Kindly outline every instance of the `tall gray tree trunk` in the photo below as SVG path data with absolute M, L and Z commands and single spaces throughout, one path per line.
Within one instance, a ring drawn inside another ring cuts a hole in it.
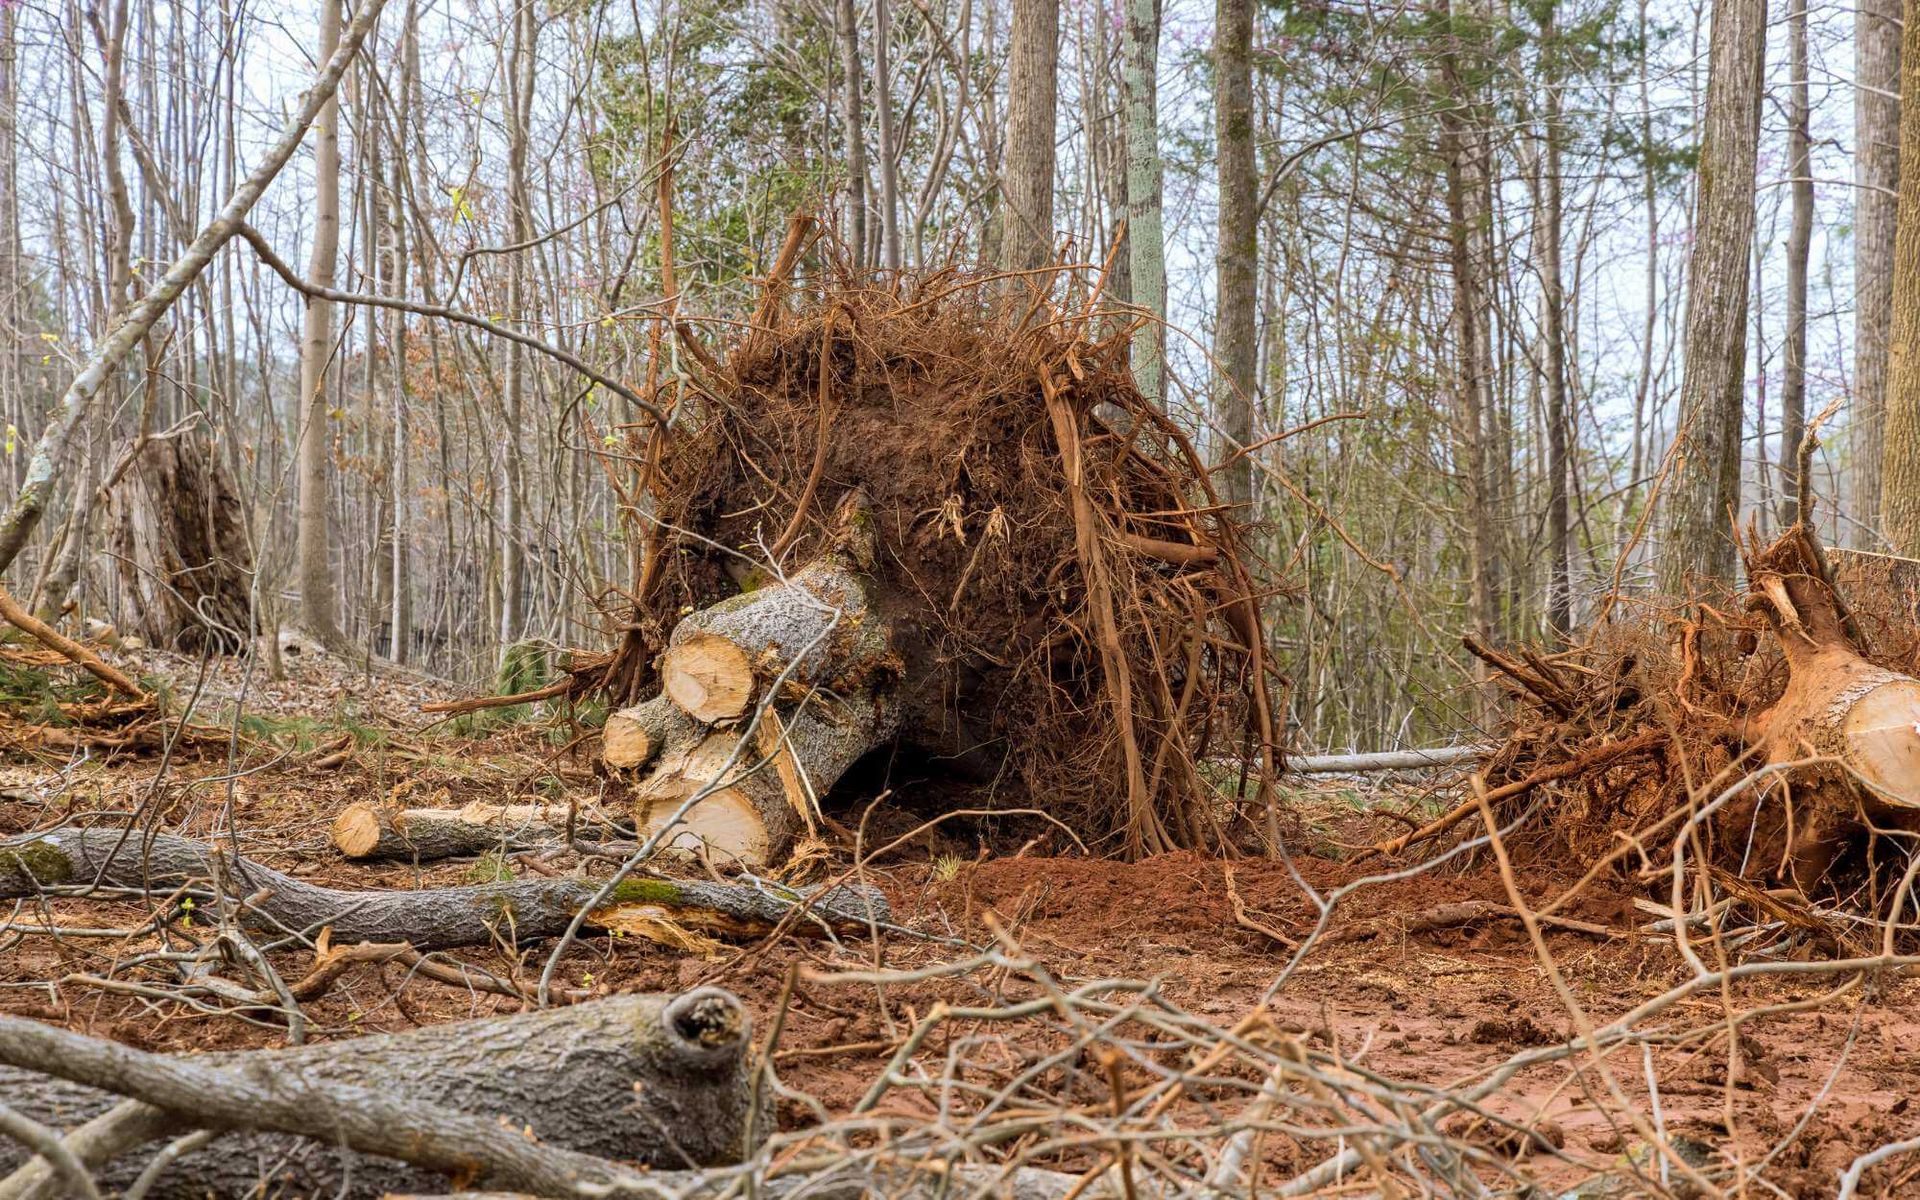
M 1569 504 L 1571 423 L 1567 359 L 1566 302 L 1563 267 L 1562 111 L 1556 6 L 1549 0 L 1542 24 L 1541 89 L 1544 93 L 1542 175 L 1539 222 L 1542 289 L 1548 488 L 1546 521 L 1548 544 L 1547 624 L 1553 636 L 1564 638 L 1572 627 L 1572 595 L 1570 573 L 1572 554 Z
M 1881 545 L 1871 529 L 1881 510 L 1881 459 L 1883 454 L 1897 197 L 1900 175 L 1900 103 L 1902 6 L 1899 0 L 1856 0 L 1854 25 L 1856 76 L 1854 94 L 1856 134 L 1854 240 L 1855 292 L 1855 370 L 1849 432 L 1853 509 L 1858 519 L 1850 525 L 1849 541 L 1858 548 L 1874 549 Z
M 1908 11 L 1901 47 L 1899 143 L 1901 177 L 1897 212 L 1885 422 L 1885 449 L 1882 462 L 1881 527 L 1897 554 L 1920 556 L 1920 345 L 1920 236 L 1920 14 Z
M 1216 314 L 1213 403 L 1225 464 L 1220 476 L 1222 498 L 1245 518 L 1254 517 L 1252 460 L 1243 450 L 1252 440 L 1257 363 L 1258 265 L 1257 247 L 1258 199 L 1251 63 L 1254 0 L 1217 0 L 1215 36 L 1215 94 L 1219 203 L 1219 239 L 1216 260 Z
M 890 270 L 900 270 L 902 263 L 898 169 L 899 147 L 897 143 L 892 97 L 890 0 L 874 0 L 875 70 L 875 95 L 878 143 L 880 199 L 880 263 Z
M 344 646 L 336 608 L 336 577 L 330 562 L 329 469 L 330 446 L 327 365 L 333 350 L 332 304 L 310 296 L 306 302 L 301 349 L 301 415 L 297 452 L 296 577 L 303 624 L 309 634 L 333 650 Z M 315 182 L 312 249 L 306 279 L 317 287 L 330 287 L 334 284 L 339 240 L 339 102 L 331 95 L 315 119 Z M 320 58 L 329 59 L 341 40 L 341 0 L 320 0 Z
M 1790 525 L 1799 518 L 1797 456 L 1806 421 L 1808 275 L 1812 236 L 1814 196 L 1810 156 L 1810 100 L 1807 10 L 1805 0 L 1791 0 L 1789 18 L 1790 69 L 1791 75 L 1788 141 L 1791 211 L 1787 256 L 1787 319 L 1784 374 L 1781 395 L 1781 443 L 1779 451 L 1780 515 L 1783 527 Z
M 1765 66 L 1766 0 L 1714 0 L 1709 52 L 1709 75 L 1695 210 L 1695 237 L 1689 261 L 1685 349 L 1676 468 L 1663 501 L 1662 539 L 1656 562 L 1658 585 L 1667 595 L 1684 595 L 1697 584 L 1732 587 L 1736 563 L 1731 528 L 1740 500 L 1740 439 L 1743 421 L 1750 255 L 1755 219 L 1755 183 L 1759 106 Z
M 1166 310 L 1165 252 L 1162 213 L 1162 163 L 1157 134 L 1157 64 L 1161 14 L 1156 0 L 1128 0 L 1124 60 L 1130 279 L 1133 305 L 1147 315 L 1150 324 L 1133 339 L 1130 356 L 1135 383 L 1146 399 L 1164 405 L 1164 321 Z
M 1501 555 L 1495 519 L 1499 488 L 1492 469 L 1495 460 L 1497 411 L 1491 400 L 1488 338 L 1483 316 L 1487 284 L 1487 262 L 1482 250 L 1487 234 L 1486 129 L 1475 82 L 1477 64 L 1463 61 L 1463 47 L 1472 43 L 1450 26 L 1442 34 L 1446 44 L 1438 60 L 1439 148 L 1444 173 L 1449 268 L 1453 285 L 1450 326 L 1453 341 L 1455 422 L 1467 480 L 1464 496 L 1471 562 L 1469 583 L 1471 620 L 1482 640 L 1497 640 L 1501 607 Z M 1448 14 L 1458 23 L 1472 20 L 1471 12 Z
M 514 342 L 508 346 L 505 373 L 504 406 L 507 427 L 504 454 L 505 484 L 500 493 L 501 581 L 499 637 L 503 650 L 521 639 L 526 625 L 527 575 L 523 513 L 525 505 L 525 412 L 528 368 L 526 349 Z M 509 88 L 508 169 L 510 242 L 521 247 L 533 240 L 528 166 L 537 27 L 532 1 L 528 0 L 516 7 L 510 55 L 512 82 Z M 518 325 L 528 322 L 527 256 L 533 252 L 528 248 L 512 254 L 508 278 L 509 319 Z
M 999 263 L 1008 270 L 1030 270 L 1046 264 L 1053 256 L 1056 114 L 1058 94 L 1059 0 L 1013 0 L 1008 69 L 1008 105 L 1002 162 Z
M 834 13 L 841 60 L 841 117 L 848 184 L 847 240 L 856 269 L 867 263 L 868 209 L 867 173 L 863 105 L 863 74 L 858 41 L 858 27 L 854 0 L 835 0 Z
M 390 382 L 392 429 L 390 484 L 392 589 L 387 654 L 395 663 L 406 663 L 411 639 L 412 603 L 409 404 L 406 314 L 394 309 L 389 316 Z M 392 158 L 396 166 L 388 197 L 392 243 L 388 249 L 395 295 L 407 296 L 410 264 L 408 255 L 405 164 L 408 147 L 408 123 L 417 55 L 416 48 L 417 0 L 408 1 L 401 32 L 400 81 L 395 94 Z

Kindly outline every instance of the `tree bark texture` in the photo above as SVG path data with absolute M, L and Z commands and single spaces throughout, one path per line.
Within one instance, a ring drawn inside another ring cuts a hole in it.
M 1008 67 L 1008 101 L 1004 150 L 1002 154 L 1000 264 L 1009 270 L 1022 271 L 1040 268 L 1053 260 L 1054 198 L 1059 52 L 1059 0 L 1014 0 L 1012 11 Z
M 1901 111 L 1899 120 L 1900 178 L 1892 284 L 1892 303 L 1881 483 L 1881 531 L 1899 555 L 1920 556 L 1920 344 L 1920 235 L 1920 20 L 1908 20 L 1903 35 L 1900 70 Z
M 1792 3 L 1789 16 L 1790 92 L 1788 147 L 1791 206 L 1790 228 L 1787 249 L 1787 323 L 1781 401 L 1781 435 L 1779 453 L 1781 500 L 1779 511 L 1783 528 L 1799 519 L 1798 451 L 1806 423 L 1808 278 L 1813 222 L 1814 189 L 1811 174 L 1811 111 L 1808 45 L 1808 17 L 1806 3 Z
M 150 1054 L 9 1018 L 0 1021 L 0 1092 L 12 1106 L 47 1125 L 69 1128 L 99 1117 L 130 1096 L 185 1118 L 172 1127 L 234 1130 L 168 1166 L 152 1196 L 179 1200 L 281 1195 L 364 1197 L 444 1186 L 445 1171 L 409 1166 L 388 1155 L 402 1153 L 515 1187 L 510 1161 L 487 1171 L 490 1146 L 519 1143 L 611 1160 L 685 1169 L 735 1162 L 749 1149 L 749 1018 L 737 999 L 714 988 L 678 995 L 613 996 L 563 1008 L 283 1049 L 171 1057 Z M 145 1155 L 123 1155 L 100 1171 L 104 1183 L 124 1187 L 146 1161 Z M 0 1172 L 20 1166 L 27 1157 L 16 1143 L 0 1138 Z M 354 1152 L 341 1143 L 385 1150 L 387 1154 Z M 71 1081 L 77 1075 L 113 1091 Z M 169 1136 L 158 1121 L 147 1132 Z
M 1132 304 L 1148 318 L 1148 325 L 1133 336 L 1129 357 L 1137 389 L 1149 400 L 1164 405 L 1164 322 L 1166 301 L 1165 252 L 1162 204 L 1163 164 L 1158 142 L 1157 107 L 1157 69 L 1161 13 L 1157 0 L 1126 0 L 1124 59 L 1127 164 L 1128 244 Z
M 1687 595 L 1696 584 L 1731 588 L 1736 564 L 1731 529 L 1740 501 L 1740 439 L 1743 421 L 1750 258 L 1755 216 L 1754 206 L 1759 107 L 1765 62 L 1766 0 L 1716 0 L 1713 10 L 1705 120 L 1695 206 L 1695 238 L 1689 261 L 1685 351 L 1676 465 L 1663 504 L 1662 540 L 1656 562 L 1659 587 L 1669 595 Z
M 327 367 L 334 352 L 331 302 L 311 296 L 307 297 L 300 353 L 300 415 L 297 461 L 296 573 L 303 627 L 330 650 L 339 651 L 343 645 L 336 609 L 336 577 L 330 562 L 329 472 L 332 404 L 327 394 Z M 331 287 L 335 278 L 340 219 L 339 102 L 330 96 L 315 120 L 315 181 L 312 252 L 306 277 L 319 287 Z M 334 53 L 340 41 L 342 0 L 320 0 L 320 54 L 323 59 Z
M 1860 549 L 1878 549 L 1881 541 L 1872 532 L 1881 510 L 1881 473 L 1892 301 L 1893 264 L 1901 150 L 1901 0 L 1859 0 L 1855 8 L 1855 167 L 1854 220 L 1855 324 L 1853 397 L 1849 421 L 1850 462 L 1853 480 L 1851 544 Z
M 1218 135 L 1219 243 L 1216 258 L 1216 299 L 1214 411 L 1220 437 L 1222 501 L 1239 507 L 1238 519 L 1253 521 L 1253 463 L 1244 450 L 1252 442 L 1257 381 L 1258 249 L 1258 190 L 1251 66 L 1254 0 L 1216 0 L 1215 113 Z

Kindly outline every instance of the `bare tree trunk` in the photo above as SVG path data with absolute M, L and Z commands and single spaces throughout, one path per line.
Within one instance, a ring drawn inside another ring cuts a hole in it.
M 1543 24 L 1544 158 L 1544 176 L 1541 203 L 1542 273 L 1546 370 L 1548 507 L 1547 518 L 1549 569 L 1547 600 L 1548 629 L 1554 636 L 1564 638 L 1572 627 L 1572 598 L 1570 574 L 1572 551 L 1569 521 L 1570 426 L 1562 239 L 1563 211 L 1561 101 L 1558 66 L 1557 29 L 1554 7 L 1549 3 Z
M 393 589 L 389 615 L 388 657 L 395 663 L 406 663 L 410 649 L 412 614 L 409 394 L 406 315 L 395 308 L 389 321 L 391 410 L 393 423 L 390 473 L 391 543 Z M 392 238 L 390 269 L 396 296 L 406 298 L 410 271 L 407 235 L 407 213 L 403 202 L 413 68 L 416 58 L 413 47 L 417 17 L 417 0 L 409 0 L 401 32 L 400 82 L 395 91 L 393 153 L 395 168 L 389 198 Z
M 1165 253 L 1162 205 L 1163 164 L 1158 143 L 1157 106 L 1157 68 L 1161 10 L 1157 0 L 1127 0 L 1125 55 L 1126 134 L 1130 273 L 1133 305 L 1148 317 L 1148 325 L 1131 341 L 1130 360 L 1136 385 L 1144 397 L 1164 406 L 1164 321 L 1166 309 Z
M 1693 242 L 1688 271 L 1688 301 L 1677 464 L 1664 503 L 1663 537 L 1656 563 L 1659 587 L 1669 595 L 1684 595 L 1698 582 L 1730 588 L 1735 574 L 1734 546 L 1729 531 L 1740 501 L 1740 440 L 1744 411 L 1744 376 L 1759 107 L 1765 62 L 1766 0 L 1715 0 L 1709 51 L 1709 73 Z
M 328 649 L 341 650 L 343 643 L 336 607 L 336 576 L 330 561 L 331 534 L 329 512 L 330 404 L 327 397 L 327 365 L 333 352 L 332 303 L 309 295 L 306 306 L 301 351 L 301 418 L 297 452 L 298 506 L 296 533 L 296 574 L 304 627 Z M 316 119 L 315 161 L 314 238 L 307 278 L 318 286 L 329 287 L 334 283 L 339 235 L 339 103 L 331 96 Z M 332 56 L 340 40 L 341 0 L 320 0 L 320 56 Z
M 899 270 L 902 265 L 899 201 L 898 164 L 899 147 L 897 143 L 892 97 L 890 0 L 874 0 L 875 78 L 881 206 L 880 262 L 889 270 Z
M 1013 0 L 1008 69 L 1008 104 L 1002 160 L 999 264 L 1010 270 L 1030 270 L 1045 265 L 1053 255 L 1059 41 L 1059 0 Z
M 503 651 L 525 636 L 527 579 L 524 523 L 526 435 L 523 429 L 527 367 L 527 352 L 517 344 L 508 345 L 504 395 L 506 438 L 503 446 L 505 477 L 500 497 L 501 579 L 499 638 Z M 533 239 L 528 167 L 537 26 L 532 3 L 521 3 L 515 10 L 510 66 L 513 81 L 509 91 L 508 149 L 510 242 L 519 248 Z M 531 248 L 516 250 L 510 260 L 508 279 L 508 320 L 523 328 L 529 319 L 526 257 Z
M 860 57 L 854 0 L 835 0 L 835 24 L 840 46 L 842 77 L 841 112 L 848 184 L 848 220 L 847 239 L 857 268 L 866 264 L 868 200 L 863 105 L 863 73 Z
M 1441 104 L 1439 146 L 1445 174 L 1449 263 L 1453 286 L 1450 326 L 1454 342 L 1456 425 L 1465 459 L 1467 519 L 1471 560 L 1470 602 L 1473 624 L 1483 640 L 1497 640 L 1500 609 L 1500 556 L 1494 520 L 1496 486 L 1491 473 L 1489 448 L 1492 407 L 1488 393 L 1487 351 L 1481 319 L 1485 282 L 1478 246 L 1482 238 L 1485 158 L 1483 134 L 1468 81 L 1472 73 L 1460 60 L 1459 38 L 1450 28 L 1442 35 L 1449 40 L 1438 64 Z
M 1849 429 L 1853 511 L 1857 520 L 1850 525 L 1850 544 L 1869 550 L 1881 545 L 1870 529 L 1881 513 L 1881 477 L 1891 318 L 1894 248 L 1901 161 L 1901 0 L 1859 0 L 1855 10 L 1855 178 L 1854 253 L 1855 275 L 1855 378 Z
M 1244 449 L 1252 440 L 1254 402 L 1257 390 L 1258 249 L 1257 245 L 1258 201 L 1251 65 L 1253 22 L 1253 0 L 1217 0 L 1215 36 L 1215 92 L 1219 202 L 1219 241 L 1216 259 L 1216 302 L 1214 410 L 1220 436 L 1222 499 L 1238 507 L 1241 520 L 1254 518 L 1252 461 Z
M 1892 308 L 1885 417 L 1885 450 L 1882 462 L 1881 527 L 1897 553 L 1920 557 L 1920 345 L 1920 226 L 1920 20 L 1909 12 L 1902 38 L 1900 76 L 1901 107 L 1899 124 L 1900 180 L 1892 285 Z
M 1781 443 L 1778 458 L 1781 496 L 1780 517 L 1783 529 L 1799 519 L 1797 457 L 1805 426 L 1808 275 L 1811 247 L 1814 195 L 1810 156 L 1810 123 L 1811 119 L 1808 46 L 1808 16 L 1805 0 L 1789 0 L 1790 94 L 1788 145 L 1791 205 L 1791 220 L 1787 251 L 1787 321 L 1784 374 L 1781 393 Z

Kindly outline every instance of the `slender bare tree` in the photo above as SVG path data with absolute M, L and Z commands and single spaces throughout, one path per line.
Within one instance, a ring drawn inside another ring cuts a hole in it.
M 1697 583 L 1731 587 L 1735 572 L 1735 549 L 1730 530 L 1740 501 L 1740 445 L 1744 411 L 1744 380 L 1760 98 L 1765 66 L 1766 0 L 1714 0 L 1701 163 L 1695 206 L 1695 234 L 1688 267 L 1688 301 L 1677 464 L 1663 506 L 1662 540 L 1657 559 L 1658 584 L 1668 594 L 1681 595 Z
M 1850 542 L 1865 549 L 1879 544 L 1870 527 L 1881 511 L 1881 464 L 1887 384 L 1897 197 L 1900 178 L 1902 6 L 1900 0 L 1859 0 L 1854 9 L 1855 78 L 1854 312 L 1854 377 L 1849 429 L 1853 508 L 1860 519 L 1850 525 Z
M 1253 470 L 1245 449 L 1252 439 L 1257 367 L 1258 267 L 1258 191 L 1251 64 L 1253 29 L 1253 0 L 1217 0 L 1215 38 L 1215 110 L 1219 204 L 1219 233 L 1215 264 L 1216 290 L 1213 402 L 1221 437 L 1223 499 L 1252 516 Z
M 332 449 L 327 369 L 334 352 L 332 303 L 309 295 L 306 302 L 300 358 L 301 412 L 297 452 L 298 508 L 296 527 L 296 573 L 303 627 L 328 648 L 343 648 L 336 598 L 338 580 L 331 564 L 331 533 L 329 515 L 329 462 Z M 335 277 L 340 225 L 339 102 L 331 96 L 315 120 L 315 186 L 313 212 L 313 244 L 306 278 L 316 286 L 332 287 Z M 323 60 L 334 54 L 341 38 L 342 0 L 320 0 L 320 55 Z
M 1900 178 L 1892 284 L 1892 298 L 1880 519 L 1883 533 L 1900 555 L 1920 556 L 1920 3 L 1908 3 L 1901 44 L 1899 141 Z
M 1001 160 L 1000 263 L 1013 271 L 1037 268 L 1052 258 L 1053 249 L 1059 49 L 1059 0 L 1013 0 L 1009 53 L 1006 130 Z

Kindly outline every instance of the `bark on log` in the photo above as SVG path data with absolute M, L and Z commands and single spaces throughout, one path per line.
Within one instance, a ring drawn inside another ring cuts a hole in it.
M 224 879 L 229 897 L 249 899 L 242 919 L 255 927 L 313 935 L 331 926 L 335 943 L 406 941 L 422 951 L 558 935 L 599 890 L 591 880 L 547 879 L 433 889 L 361 891 L 319 887 L 243 858 L 219 855 L 206 843 L 168 835 L 145 836 L 136 831 L 67 829 L 0 846 L 0 898 L 32 896 L 49 886 L 93 883 L 166 894 L 184 886 L 209 895 L 211 879 Z M 802 921 L 802 930 L 823 923 L 856 931 L 890 918 L 885 899 L 876 889 L 842 886 L 822 895 L 743 885 L 630 877 L 588 921 L 589 926 L 646 932 L 647 922 L 662 917 L 683 928 L 742 937 L 769 930 L 797 904 L 804 903 L 819 921 Z
M 577 810 L 565 805 L 499 805 L 475 802 L 460 809 L 398 809 L 373 803 L 356 803 L 342 810 L 332 826 L 332 842 L 347 859 L 398 859 L 421 862 L 475 855 L 559 838 L 571 820 L 578 831 L 610 825 L 603 814 Z
M 609 715 L 603 728 L 602 760 L 607 767 L 618 770 L 633 769 L 645 766 L 670 748 L 699 740 L 698 724 L 668 696 L 662 695 L 644 704 L 619 710 Z
M 695 720 L 708 724 L 740 718 L 780 676 L 803 688 L 818 685 L 842 694 L 873 691 L 881 677 L 899 670 L 890 649 L 888 623 L 872 608 L 860 568 L 860 553 L 858 547 L 833 551 L 781 582 L 765 586 L 688 615 L 675 628 L 660 663 L 664 694 Z
M 834 521 L 839 533 L 835 547 L 791 576 L 686 616 L 675 628 L 661 662 L 663 696 L 633 712 L 646 737 L 645 755 L 657 740 L 666 746 L 634 793 L 634 813 L 643 834 L 661 830 L 693 797 L 701 797 L 668 834 L 668 845 L 757 866 L 779 861 L 802 831 L 814 828 L 821 798 L 856 760 L 894 736 L 900 719 L 894 691 L 902 668 L 888 621 L 871 602 L 865 573 L 872 567 L 871 521 L 857 495 L 844 502 Z M 753 742 L 743 745 L 744 730 L 698 728 L 737 722 L 752 728 Z M 696 725 L 684 727 L 667 706 L 676 707 Z M 742 720 L 760 708 L 758 723 Z
M 1823 550 L 1805 525 L 1796 525 L 1749 563 L 1753 606 L 1765 614 L 1777 637 L 1790 670 L 1788 686 L 1777 704 L 1748 720 L 1742 734 L 1747 743 L 1761 748 L 1768 763 L 1783 764 L 1818 757 L 1826 761 L 1790 772 L 1784 786 L 1776 779 L 1752 798 L 1727 810 L 1730 826 L 1755 829 L 1754 862 L 1789 879 L 1805 891 L 1818 882 L 1863 817 L 1908 828 L 1920 826 L 1920 681 L 1866 660 L 1853 643 L 1843 602 L 1828 582 Z
M 0 1088 L 16 1108 L 51 1126 L 72 1126 L 107 1113 L 128 1095 L 182 1119 L 176 1125 L 153 1120 L 141 1131 L 158 1138 L 194 1126 L 231 1132 L 168 1166 L 152 1196 L 179 1200 L 274 1195 L 367 1197 L 446 1186 L 444 1175 L 554 1196 L 556 1176 L 586 1184 L 636 1178 L 614 1164 L 627 1161 L 683 1170 L 738 1161 L 758 1137 L 749 1131 L 748 1016 L 738 1000 L 714 988 L 678 996 L 617 996 L 565 1008 L 286 1049 L 186 1056 L 153 1055 L 14 1018 L 0 1019 Z M 144 1164 L 144 1156 L 124 1153 L 101 1170 L 103 1181 L 123 1187 Z M 28 1158 L 21 1148 L 0 1138 L 0 1170 L 12 1170 Z

